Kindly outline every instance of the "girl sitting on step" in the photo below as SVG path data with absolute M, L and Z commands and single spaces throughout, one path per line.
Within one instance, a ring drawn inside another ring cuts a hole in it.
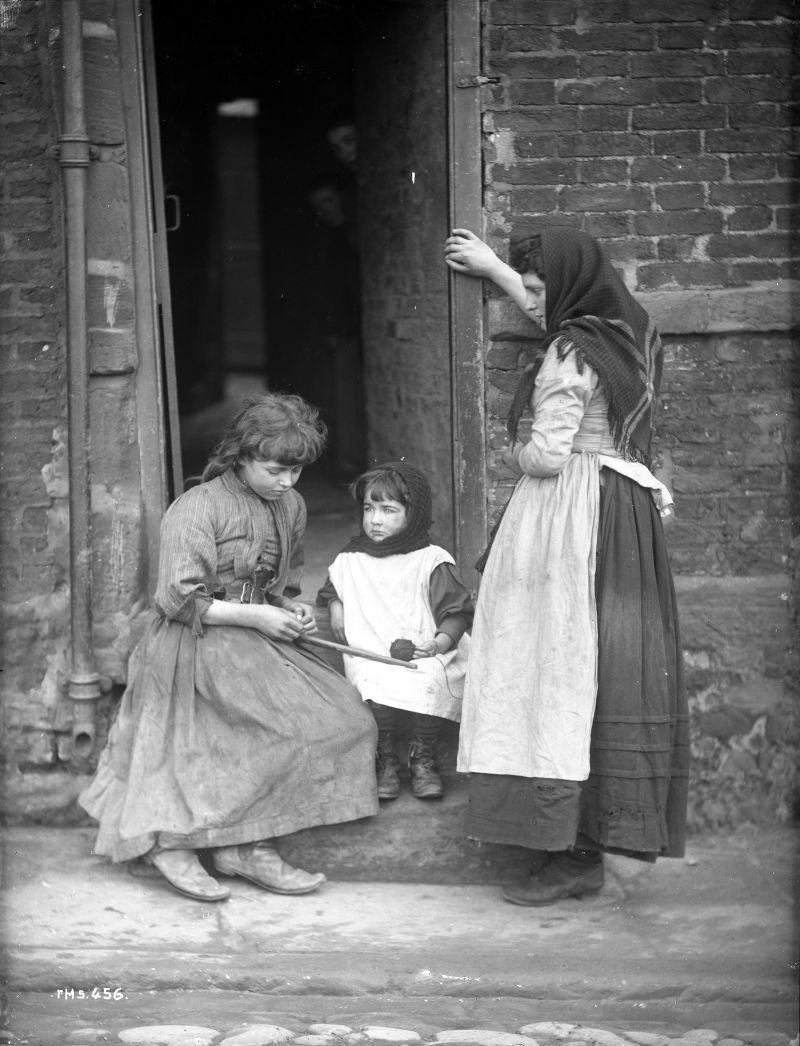
M 396 751 L 396 732 L 401 715 L 411 716 L 412 739 L 408 756 L 414 796 L 421 799 L 441 798 L 444 789 L 436 765 L 436 746 L 445 720 L 459 721 L 469 639 L 465 632 L 472 622 L 473 603 L 448 552 L 431 543 L 428 532 L 432 522 L 432 497 L 428 480 L 418 469 L 401 461 L 377 466 L 364 473 L 350 487 L 351 494 L 361 507 L 362 529 L 337 556 L 316 602 L 329 607 L 332 631 L 339 641 L 415 662 L 416 672 L 345 655 L 345 674 L 370 704 L 379 730 L 376 763 L 379 799 L 395 799 L 399 793 L 399 761 Z
M 231 891 L 201 866 L 197 851 L 208 851 L 209 863 L 219 875 L 244 878 L 266 890 L 282 894 L 304 894 L 319 888 L 326 876 L 289 866 L 275 847 L 276 839 L 301 829 L 366 817 L 378 812 L 373 765 L 376 727 L 354 688 L 316 656 L 292 642 L 316 628 L 310 607 L 298 601 L 306 507 L 294 487 L 304 466 L 316 460 L 325 445 L 325 429 L 315 409 L 296 396 L 269 393 L 242 408 L 209 461 L 200 484 L 184 492 L 169 508 L 162 521 L 158 583 L 150 625 L 131 658 L 127 689 L 94 778 L 79 800 L 100 825 L 94 852 L 120 862 L 144 857 L 177 892 L 201 901 L 224 901 Z

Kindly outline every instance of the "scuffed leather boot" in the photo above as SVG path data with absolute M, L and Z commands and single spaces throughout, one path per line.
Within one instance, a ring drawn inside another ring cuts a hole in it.
M 396 754 L 394 733 L 390 731 L 379 731 L 376 758 L 376 770 L 378 794 L 379 800 L 392 800 L 397 798 L 400 790 L 399 772 L 399 760 Z
M 523 906 L 545 906 L 570 897 L 580 898 L 598 893 L 604 884 L 604 874 L 602 860 L 598 852 L 596 861 L 578 860 L 570 856 L 569 852 L 562 852 L 553 855 L 552 859 L 538 872 L 522 883 L 503 889 L 503 899 L 511 903 Z
M 217 848 L 212 855 L 217 872 L 229 876 L 237 876 L 247 879 L 262 888 L 278 894 L 297 895 L 313 892 L 327 880 L 323 873 L 309 873 L 290 865 L 280 857 L 272 840 L 264 840 L 255 843 Z
M 409 753 L 409 764 L 412 777 L 412 794 L 418 799 L 434 799 L 443 797 L 443 785 L 440 775 L 436 772 L 434 744 L 417 738 L 412 741 Z
M 202 866 L 195 851 L 191 850 L 165 850 L 155 847 L 143 857 L 145 862 L 155 867 L 169 884 L 177 891 L 195 900 L 214 902 L 227 899 L 230 895 L 230 891 L 208 874 Z

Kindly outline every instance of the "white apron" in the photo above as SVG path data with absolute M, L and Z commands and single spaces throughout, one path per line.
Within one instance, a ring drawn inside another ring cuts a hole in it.
M 387 656 L 392 642 L 398 639 L 407 639 L 417 643 L 432 639 L 437 629 L 430 603 L 430 577 L 435 568 L 442 563 L 454 564 L 454 560 L 443 548 L 432 545 L 416 551 L 381 558 L 358 552 L 339 554 L 330 568 L 330 578 L 344 606 L 344 626 L 348 643 Z M 415 660 L 417 671 L 382 664 L 349 655 L 344 656 L 345 674 L 364 699 L 397 708 L 459 721 L 470 636 L 464 634 L 458 645 L 443 655 Z
M 595 563 L 599 510 L 599 465 L 596 453 L 573 453 L 560 474 L 544 477 L 523 476 L 518 483 L 499 528 L 486 567 L 477 604 L 464 697 L 458 764 L 459 771 L 585 781 L 589 773 L 589 749 L 597 686 L 597 621 L 595 595 Z

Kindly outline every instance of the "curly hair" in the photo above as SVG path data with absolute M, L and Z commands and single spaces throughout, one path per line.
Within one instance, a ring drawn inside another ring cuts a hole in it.
M 545 282 L 545 268 L 540 234 L 532 234 L 511 244 L 509 254 L 509 266 L 520 274 L 533 273 L 541 280 Z
M 220 475 L 239 462 L 256 460 L 277 462 L 289 466 L 310 464 L 319 458 L 325 446 L 327 429 L 317 409 L 296 395 L 276 392 L 246 401 L 234 418 L 222 439 L 215 448 L 202 474 L 203 483 Z

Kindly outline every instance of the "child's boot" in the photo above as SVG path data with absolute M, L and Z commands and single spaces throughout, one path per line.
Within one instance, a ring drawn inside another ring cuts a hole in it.
M 383 800 L 397 799 L 400 789 L 399 772 L 399 761 L 395 749 L 395 740 L 394 733 L 390 731 L 379 731 L 376 758 L 376 769 L 378 792 L 378 799 Z
M 443 797 L 443 786 L 441 778 L 436 770 L 435 761 L 435 740 L 417 738 L 412 741 L 409 753 L 409 763 L 412 780 L 412 794 L 419 799 L 434 799 Z

